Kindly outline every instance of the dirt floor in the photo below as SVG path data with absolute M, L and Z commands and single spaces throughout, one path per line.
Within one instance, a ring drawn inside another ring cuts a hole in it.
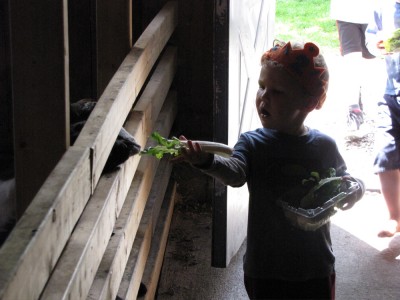
M 335 113 L 339 111 L 334 100 L 340 96 L 340 77 L 335 68 L 331 72 L 331 89 L 325 107 L 311 118 L 309 125 L 316 126 L 334 137 L 347 164 L 349 173 L 365 181 L 367 189 L 364 198 L 349 211 L 339 213 L 332 217 L 332 236 L 335 253 L 337 257 L 337 300 L 378 299 L 400 299 L 400 235 L 396 235 L 392 238 L 379 239 L 376 235 L 380 227 L 380 222 L 386 219 L 387 212 L 382 196 L 379 191 L 379 182 L 377 177 L 372 171 L 372 164 L 374 156 L 374 101 L 381 90 L 379 86 L 367 83 L 364 91 L 366 104 L 365 121 L 359 131 L 347 131 Z M 245 251 L 245 243 L 226 269 L 211 268 L 211 229 L 212 225 L 211 210 L 208 200 L 196 201 L 196 195 L 190 196 L 190 188 L 186 187 L 184 191 L 185 196 L 176 205 L 158 291 L 158 299 L 247 299 L 242 278 L 242 257 Z M 371 65 L 377 75 L 381 74 L 382 66 L 379 61 L 374 61 Z M 196 177 L 202 174 L 188 172 L 189 176 L 188 182 L 196 185 Z M 331 56 L 329 62 L 333 65 L 339 64 L 339 56 Z M 207 190 L 208 186 L 203 186 L 202 190 Z

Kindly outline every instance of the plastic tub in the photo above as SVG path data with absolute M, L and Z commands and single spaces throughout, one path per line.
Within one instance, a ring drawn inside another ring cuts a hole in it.
M 317 229 L 328 222 L 332 216 L 336 213 L 338 209 L 345 210 L 351 207 L 357 199 L 355 194 L 361 192 L 358 182 L 352 181 L 347 181 L 346 189 L 342 190 L 335 196 L 325 201 L 323 205 L 315 208 L 309 209 L 297 208 L 290 205 L 287 202 L 279 200 L 278 205 L 282 207 L 286 218 L 296 227 L 308 231 L 313 231 Z

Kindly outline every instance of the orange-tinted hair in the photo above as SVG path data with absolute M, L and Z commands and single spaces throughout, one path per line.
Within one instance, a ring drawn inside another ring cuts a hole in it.
M 304 88 L 308 95 L 312 97 L 313 101 L 312 105 L 317 109 L 321 108 L 325 100 L 328 87 L 329 75 L 328 69 L 325 61 L 323 57 L 319 52 L 319 48 L 313 43 L 309 42 L 304 44 L 303 46 L 297 43 L 292 48 L 292 44 L 290 42 L 286 43 L 277 43 L 269 50 L 262 55 L 260 63 L 265 64 L 272 61 L 279 65 L 283 66 L 287 72 L 293 76 Z

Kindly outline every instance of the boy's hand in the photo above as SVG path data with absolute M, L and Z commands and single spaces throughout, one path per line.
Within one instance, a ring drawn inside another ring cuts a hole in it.
M 190 163 L 196 166 L 204 166 L 206 165 L 212 160 L 213 154 L 208 153 L 203 151 L 201 147 L 198 143 L 188 140 L 182 135 L 178 138 L 182 141 L 187 141 L 187 147 L 182 148 L 182 154 L 178 157 L 173 159 L 174 162 L 178 162 L 185 161 Z
M 357 192 L 347 196 L 338 206 L 339 209 L 343 210 L 347 210 L 353 207 L 355 203 L 359 201 L 362 197 L 364 193 L 364 191 L 362 187 L 360 186 Z M 344 175 L 346 176 L 342 176 L 342 180 L 346 180 L 348 181 L 354 182 L 358 181 L 356 180 L 352 177 L 349 175 Z

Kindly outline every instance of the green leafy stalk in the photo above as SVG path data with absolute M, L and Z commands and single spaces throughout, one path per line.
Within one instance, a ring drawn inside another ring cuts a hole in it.
M 171 138 L 172 139 L 167 139 L 163 137 L 157 132 L 153 132 L 151 135 L 151 138 L 156 141 L 159 145 L 145 149 L 140 152 L 141 155 L 150 155 L 154 156 L 159 159 L 161 159 L 165 154 L 169 154 L 173 156 L 178 156 L 181 154 L 181 150 L 183 146 L 183 145 L 179 139 L 175 137 Z
M 389 52 L 396 52 L 400 50 L 400 29 L 396 29 L 391 37 L 384 41 L 384 46 L 386 51 Z

